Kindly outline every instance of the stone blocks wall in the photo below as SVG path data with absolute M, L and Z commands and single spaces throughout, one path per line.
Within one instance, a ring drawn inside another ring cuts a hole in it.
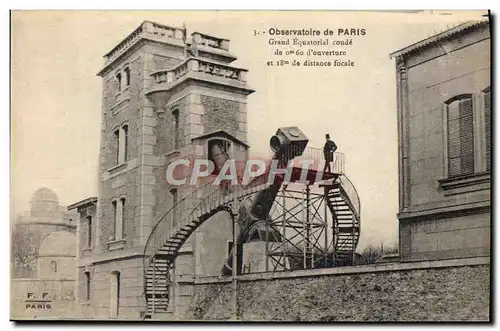
M 22 279 L 15 279 L 11 281 L 11 298 L 10 302 L 11 306 L 10 317 L 16 320 L 53 319 L 77 319 L 80 315 L 77 303 L 75 299 L 75 279 L 61 280 L 26 279 Z M 47 299 L 51 302 L 26 302 L 28 293 L 31 293 L 35 300 L 41 300 L 44 293 L 49 294 Z
M 246 119 L 240 122 L 239 111 L 241 104 L 238 102 L 230 100 L 226 100 L 221 98 L 202 95 L 201 98 L 201 103 L 204 108 L 204 113 L 201 120 L 204 125 L 205 134 L 216 131 L 223 130 L 236 137 L 240 136 L 239 132 L 246 132 Z
M 441 219 L 433 219 L 417 221 L 408 224 L 411 235 L 409 242 L 411 249 L 409 254 L 406 254 L 407 259 L 416 260 L 443 259 L 478 256 L 490 256 L 490 212 L 484 212 L 482 213 L 464 215 Z
M 274 278 L 269 274 L 265 277 L 246 275 L 241 277 L 238 286 L 239 319 L 247 321 L 320 321 L 328 322 L 343 321 L 489 321 L 490 267 L 486 264 L 460 265 L 460 259 L 447 263 L 430 265 L 429 263 L 413 264 L 394 264 L 390 266 L 367 266 L 324 269 L 324 275 L 318 274 L 322 270 L 296 272 L 302 277 L 293 277 L 293 272 L 286 274 L 290 277 Z M 199 284 L 195 286 L 194 296 L 188 314 L 182 319 L 205 320 L 227 320 L 231 318 L 232 303 L 232 292 L 230 280 L 225 283 Z M 410 269 L 414 265 L 426 268 Z
M 91 304 L 87 313 L 87 317 L 94 319 L 106 319 L 110 318 L 110 304 L 111 300 L 110 285 L 113 272 L 120 272 L 120 305 L 118 319 L 140 319 L 140 311 L 144 310 L 144 300 L 142 296 L 143 292 L 143 262 L 142 258 L 129 258 L 117 260 L 109 261 L 105 263 L 94 264 L 91 282 Z

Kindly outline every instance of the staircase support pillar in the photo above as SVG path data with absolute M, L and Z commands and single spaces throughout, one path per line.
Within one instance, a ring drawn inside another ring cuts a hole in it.
M 237 292 L 237 272 L 238 268 L 237 264 L 238 262 L 237 256 L 238 258 L 237 250 L 238 252 L 238 247 L 236 231 L 236 227 L 235 223 L 236 219 L 235 215 L 231 212 L 229 212 L 231 218 L 232 224 L 233 244 L 232 267 L 232 315 L 234 320 L 237 320 L 238 316 Z
M 156 295 L 156 291 L 155 293 L 156 287 L 156 258 L 153 257 L 153 271 L 152 290 L 152 315 L 154 315 L 155 311 Z

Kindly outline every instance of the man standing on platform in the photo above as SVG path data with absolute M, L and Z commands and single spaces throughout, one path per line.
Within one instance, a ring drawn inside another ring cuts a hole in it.
M 330 139 L 330 135 L 326 133 L 326 142 L 324 146 L 323 153 L 324 151 L 325 164 L 323 172 L 326 172 L 331 173 L 331 169 L 330 164 L 333 160 L 333 157 L 334 153 L 337 149 L 337 145 L 331 140 Z

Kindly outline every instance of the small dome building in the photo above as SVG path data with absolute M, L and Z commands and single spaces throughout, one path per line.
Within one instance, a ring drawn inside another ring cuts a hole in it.
M 53 246 L 64 245 L 68 235 L 75 234 L 78 215 L 74 212 L 68 212 L 66 207 L 60 205 L 58 195 L 50 189 L 45 187 L 41 187 L 34 192 L 30 200 L 30 209 L 20 215 L 17 219 L 12 232 L 12 246 L 14 263 L 13 278 L 36 278 L 40 276 L 38 269 L 41 265 L 38 260 L 41 256 L 41 251 L 43 244 L 48 245 L 47 249 Z M 73 248 L 65 247 L 64 250 L 56 249 L 52 252 L 45 250 L 47 256 L 57 251 L 65 256 L 70 253 L 72 259 L 76 259 L 76 238 L 73 237 Z M 49 275 L 45 271 L 41 271 L 43 275 Z M 57 243 L 58 238 L 65 242 Z
M 40 247 L 38 257 L 38 278 L 47 279 L 75 279 L 76 269 L 76 236 L 68 231 L 58 231 L 52 233 L 45 238 Z

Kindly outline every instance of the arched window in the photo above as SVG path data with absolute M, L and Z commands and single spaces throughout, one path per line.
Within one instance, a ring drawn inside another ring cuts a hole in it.
M 51 265 L 52 273 L 55 273 L 53 274 L 57 273 L 57 262 L 55 261 L 51 261 Z
M 450 177 L 470 174 L 474 174 L 474 139 L 473 116 L 472 95 L 461 95 L 451 99 L 446 103 L 447 111 L 447 126 L 448 168 L 448 174 Z
M 490 155 L 491 145 L 491 103 L 490 86 L 482 91 L 483 93 L 484 110 L 485 132 L 485 150 L 486 154 L 485 156 L 486 166 L 486 170 L 490 172 L 491 153 Z
M 179 111 L 180 110 L 176 109 L 172 111 L 172 122 L 174 133 L 174 149 L 178 149 L 179 147 Z

